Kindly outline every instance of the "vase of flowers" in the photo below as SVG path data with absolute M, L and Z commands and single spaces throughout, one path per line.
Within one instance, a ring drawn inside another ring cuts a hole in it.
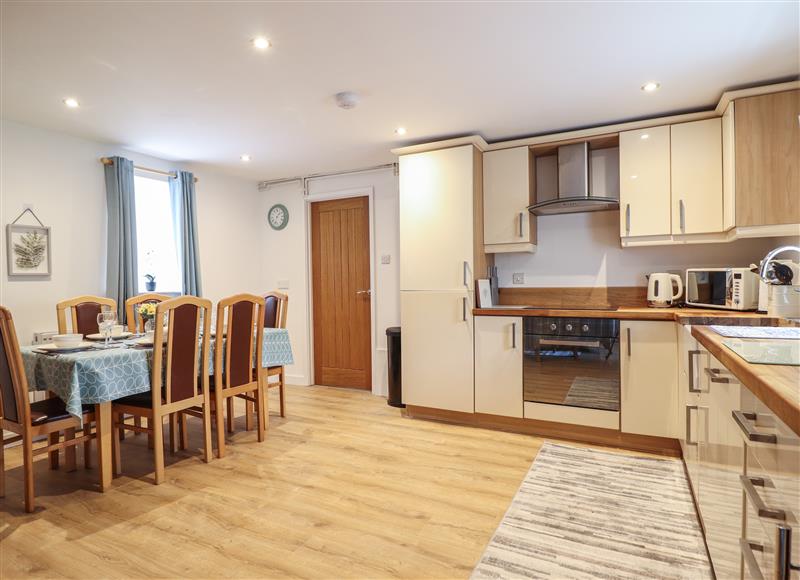
M 154 331 L 154 320 L 156 313 L 157 304 L 153 302 L 140 304 L 138 311 L 141 318 L 144 322 L 144 331 L 148 334 Z
M 146 279 L 146 288 L 148 292 L 152 292 L 156 290 L 156 283 L 155 276 L 151 274 L 145 274 L 144 276 Z

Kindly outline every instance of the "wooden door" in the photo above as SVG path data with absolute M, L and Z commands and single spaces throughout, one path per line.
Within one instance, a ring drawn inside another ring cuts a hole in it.
M 671 125 L 671 162 L 672 234 L 682 234 L 716 233 L 723 231 L 722 151 L 722 123 L 720 117 L 704 120 Z
M 371 389 L 371 299 L 369 233 L 369 200 L 367 196 L 311 203 L 314 357 L 315 383 L 322 385 Z
M 744 98 L 735 101 L 734 121 L 735 141 L 735 182 L 736 226 L 751 226 L 800 223 L 800 203 L 796 202 L 800 186 L 800 128 L 797 123 L 800 116 L 800 90 L 795 90 Z
M 621 237 L 629 237 L 659 235 L 667 235 L 671 234 L 670 195 L 670 126 L 662 126 L 639 130 L 621 132 L 619 137 L 620 153 L 620 229 Z

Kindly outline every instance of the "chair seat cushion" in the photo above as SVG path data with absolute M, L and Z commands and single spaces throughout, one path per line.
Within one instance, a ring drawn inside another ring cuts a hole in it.
M 126 405 L 145 408 L 149 408 L 152 407 L 152 393 L 150 390 L 145 392 L 128 396 L 114 401 L 115 404 Z
M 59 397 L 54 397 L 34 402 L 30 404 L 30 413 L 32 425 L 39 425 L 51 422 L 71 418 L 70 414 L 66 409 L 65 403 Z M 83 407 L 83 413 L 87 414 L 91 412 L 90 406 Z

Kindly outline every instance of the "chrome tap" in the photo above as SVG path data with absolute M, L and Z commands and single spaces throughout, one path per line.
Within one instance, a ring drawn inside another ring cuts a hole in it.
M 767 254 L 761 262 L 760 268 L 758 273 L 760 278 L 766 283 L 770 284 L 774 282 L 767 278 L 767 274 L 770 264 L 775 256 L 785 251 L 794 251 L 800 254 L 800 246 L 786 245 L 774 249 Z

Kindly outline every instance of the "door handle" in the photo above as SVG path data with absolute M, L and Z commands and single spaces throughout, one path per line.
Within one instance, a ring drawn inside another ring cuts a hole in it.
M 698 411 L 698 405 L 686 405 L 686 426 L 685 441 L 687 445 L 695 446 L 698 445 L 697 441 L 691 441 L 691 411 L 693 410 Z
M 524 215 L 522 211 L 519 214 L 519 236 L 520 238 L 524 237 L 523 230 L 523 219 Z
M 462 301 L 462 316 L 463 322 L 467 322 L 467 298 L 463 296 Z
M 739 410 L 733 410 L 732 415 L 734 420 L 749 441 L 773 444 L 777 444 L 777 435 L 769 433 L 760 433 L 750 424 L 755 422 L 758 416 L 753 412 L 746 412 Z
M 786 521 L 786 514 L 783 509 L 769 508 L 758 493 L 756 486 L 764 488 L 771 483 L 769 479 L 762 477 L 757 477 L 745 475 L 739 475 L 742 487 L 751 503 L 755 509 L 759 517 L 781 521 Z
M 626 234 L 630 236 L 631 226 L 631 211 L 630 204 L 626 204 Z
M 632 351 L 631 344 L 631 331 L 629 326 L 626 330 L 627 336 L 627 353 L 630 358 L 631 355 L 631 349 Z
M 796 571 L 800 570 L 800 565 L 792 563 L 792 528 L 785 525 L 778 525 L 776 532 L 776 539 L 775 578 L 782 580 L 790 580 L 791 571 Z
M 695 366 L 694 361 L 694 356 L 701 354 L 701 350 L 688 350 L 688 361 L 689 383 L 688 391 L 691 393 L 701 393 L 703 390 L 695 388 L 694 381 Z
M 681 232 L 685 232 L 685 204 L 683 199 L 679 199 L 679 210 L 680 224 L 680 228 Z
M 360 295 L 364 294 L 371 295 L 371 289 L 367 289 L 365 290 L 359 290 L 355 292 L 357 294 L 355 295 Z
M 763 552 L 764 546 L 743 538 L 739 540 L 740 544 L 740 547 L 744 562 L 752 577 L 758 580 L 763 580 L 764 577 L 753 551 Z
M 512 336 L 512 349 L 516 349 L 517 348 L 516 343 L 516 322 L 515 322 L 511 324 Z

